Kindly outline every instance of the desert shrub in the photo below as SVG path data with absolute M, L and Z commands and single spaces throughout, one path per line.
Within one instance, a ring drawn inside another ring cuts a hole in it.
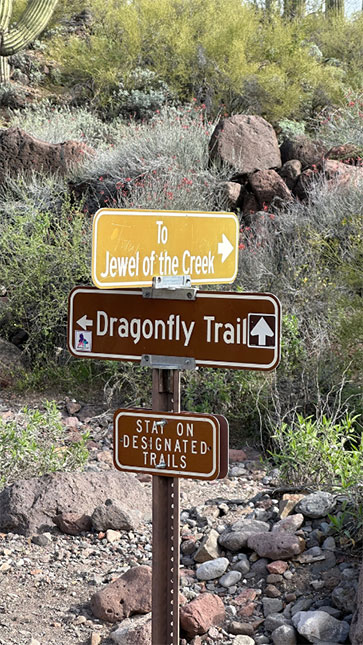
M 56 471 L 71 471 L 81 467 L 87 462 L 88 452 L 86 446 L 88 434 L 84 433 L 77 442 L 67 442 L 65 428 L 60 419 L 60 414 L 54 402 L 45 401 L 44 410 L 24 408 L 15 420 L 0 420 L 0 490 L 6 486 L 20 479 L 26 479 Z
M 304 415 L 319 414 L 323 406 L 329 416 L 329 405 L 335 405 L 337 393 L 345 373 L 341 402 L 348 399 L 352 410 L 361 407 L 361 395 L 359 391 L 359 342 L 357 345 L 358 322 L 362 317 L 362 302 L 359 286 L 362 282 L 362 240 L 361 233 L 362 209 L 362 185 L 356 184 L 343 188 L 318 181 L 312 189 L 308 204 L 292 203 L 282 212 L 259 213 L 251 226 L 243 229 L 244 240 L 240 256 L 240 270 L 237 282 L 246 291 L 271 291 L 280 298 L 284 312 L 287 316 L 282 337 L 288 340 L 289 349 L 287 358 L 276 370 L 271 383 L 269 407 L 264 413 L 275 421 L 283 421 L 296 409 Z
M 116 96 L 118 110 L 129 112 L 132 105 L 143 115 L 148 105 L 171 94 L 184 102 L 196 97 L 200 103 L 204 102 L 210 112 L 216 114 L 222 102 L 228 111 L 250 111 L 261 114 L 274 121 L 283 118 L 304 118 L 327 102 L 337 101 L 341 97 L 346 71 L 314 55 L 309 37 L 314 30 L 305 20 L 285 21 L 278 13 L 266 15 L 263 11 L 250 3 L 242 3 L 238 0 L 209 0 L 205 1 L 187 0 L 181 3 L 177 0 L 138 0 L 134 2 L 120 0 L 110 3 L 92 0 L 91 9 L 95 19 L 90 32 L 83 38 L 75 34 L 53 36 L 49 44 L 49 54 L 62 68 L 62 81 L 78 87 L 85 100 L 98 109 L 114 114 Z M 133 71 L 141 68 L 152 74 L 156 88 L 137 88 L 140 81 Z
M 327 107 L 317 118 L 314 122 L 315 132 L 316 136 L 322 140 L 325 145 L 330 147 L 348 143 L 354 143 L 361 152 L 361 157 L 363 157 L 363 95 L 362 91 L 349 90 L 346 94 L 344 104 L 337 108 Z
M 1 282 L 6 291 L 8 298 L 6 309 L 0 323 L 3 332 L 11 340 L 20 329 L 23 334 L 25 344 L 24 352 L 33 363 L 54 359 L 58 352 L 58 348 L 64 349 L 68 294 L 73 286 L 89 282 L 90 268 L 90 223 L 74 208 L 70 206 L 66 198 L 59 196 L 58 212 L 50 211 L 26 193 L 28 180 L 24 180 L 22 202 L 12 202 L 12 208 L 2 215 L 0 227 L 0 262 L 2 269 Z M 6 210 L 3 203 L 2 210 Z
M 23 129 L 30 134 L 50 143 L 58 143 L 70 139 L 82 141 L 91 146 L 99 148 L 106 148 L 117 143 L 121 137 L 125 126 L 119 119 L 115 119 L 110 123 L 106 123 L 97 115 L 84 108 L 70 108 L 66 106 L 53 105 L 47 98 L 37 103 L 20 110 L 13 110 L 10 115 L 9 124 Z

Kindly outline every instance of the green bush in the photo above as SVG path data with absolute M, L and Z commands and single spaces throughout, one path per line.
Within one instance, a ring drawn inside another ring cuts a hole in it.
M 253 5 L 235 0 L 205 0 L 201 1 L 191 0 L 138 0 L 134 2 L 123 0 L 106 3 L 99 0 L 92 0 L 90 7 L 95 20 L 86 38 L 73 33 L 54 35 L 49 42 L 49 56 L 61 66 L 63 83 L 75 85 L 91 106 L 112 113 L 128 113 L 133 105 L 136 112 L 142 115 L 154 105 L 161 104 L 170 93 L 183 102 L 196 98 L 207 106 L 210 113 L 217 114 L 222 103 L 229 112 L 248 111 L 261 114 L 273 122 L 283 118 L 298 119 L 307 117 L 326 104 L 340 100 L 349 70 L 330 63 L 329 57 L 320 58 L 315 55 L 311 40 L 318 39 L 323 18 L 316 22 L 309 19 L 286 20 L 277 13 L 267 13 Z M 140 80 L 132 70 L 145 69 L 160 87 L 139 89 Z M 344 27 L 346 37 L 355 30 L 347 20 Z M 359 72 L 357 66 L 348 77 L 351 85 Z
M 67 443 L 65 429 L 60 420 L 60 415 L 54 402 L 46 401 L 44 413 L 37 409 L 24 408 L 17 420 L 0 420 L 0 490 L 18 479 L 26 479 L 56 471 L 70 471 L 81 467 L 86 463 L 88 456 L 86 445 L 88 434 L 84 433 L 77 442 L 71 442 Z
M 38 192 L 34 190 L 33 195 L 26 196 L 25 191 L 30 186 L 25 178 L 22 196 L 24 201 L 19 203 L 17 199 L 10 200 L 10 189 L 6 197 L 6 205 L 1 206 L 2 214 L 0 226 L 0 264 L 2 268 L 1 283 L 6 291 L 8 301 L 0 323 L 1 330 L 10 340 L 20 330 L 26 334 L 25 354 L 32 364 L 46 362 L 51 358 L 55 358 L 65 346 L 65 335 L 67 315 L 67 303 L 70 290 L 78 284 L 87 284 L 90 279 L 90 223 L 78 210 L 70 206 L 68 199 L 59 195 L 58 211 L 47 210 L 49 205 L 42 203 L 42 198 L 55 200 L 55 195 L 46 195 L 44 183 Z M 34 180 L 33 189 L 38 186 Z M 20 189 L 21 181 L 16 185 Z

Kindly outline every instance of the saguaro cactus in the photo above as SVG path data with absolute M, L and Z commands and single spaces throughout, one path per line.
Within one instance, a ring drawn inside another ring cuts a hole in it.
M 10 68 L 7 57 L 19 51 L 28 45 L 44 29 L 50 18 L 58 1 L 59 0 L 29 0 L 28 4 L 23 14 L 16 25 L 9 26 L 13 8 L 13 0 L 0 0 L 0 84 L 9 80 L 10 72 Z

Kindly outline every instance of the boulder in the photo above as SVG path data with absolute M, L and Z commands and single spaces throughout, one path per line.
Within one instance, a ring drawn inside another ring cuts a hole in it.
M 248 538 L 255 533 L 270 532 L 270 526 L 268 523 L 252 519 L 244 519 L 236 522 L 220 534 L 218 542 L 224 548 L 234 552 L 240 551 L 247 546 Z
M 150 495 L 132 475 L 127 473 L 111 472 L 67 473 L 54 473 L 27 480 L 20 480 L 0 491 L 0 531 L 19 533 L 25 535 L 31 535 L 54 529 L 53 518 L 61 513 L 77 513 L 79 516 L 83 514 L 91 516 L 95 508 L 111 497 L 118 500 L 123 509 L 131 515 L 135 509 L 141 513 L 143 518 L 149 519 L 151 510 L 151 502 Z
M 213 626 L 220 625 L 225 620 L 225 611 L 223 602 L 219 596 L 209 593 L 205 593 L 198 596 L 188 604 L 180 608 L 180 624 L 182 629 L 189 639 L 199 634 L 204 634 Z
M 14 127 L 0 131 L 0 157 L 2 161 L 0 169 L 0 185 L 5 181 L 7 176 L 16 176 L 20 173 L 45 172 L 44 173 L 65 175 L 70 169 L 80 164 L 84 159 L 86 155 L 93 156 L 95 151 L 84 143 L 71 140 L 56 144 L 45 142 L 34 137 L 17 127 Z
M 97 592 L 91 597 L 90 606 L 92 613 L 99 619 L 114 623 L 129 617 L 133 614 L 145 614 L 151 611 L 152 595 L 152 571 L 150 566 L 142 565 L 143 566 L 133 567 L 113 582 L 109 584 L 102 590 Z
M 249 183 L 254 194 L 261 209 L 265 206 L 270 206 L 272 202 L 287 202 L 292 200 L 291 192 L 284 181 L 275 170 L 271 169 L 269 170 L 261 170 L 256 172 L 249 176 Z
M 250 173 L 258 170 L 281 167 L 281 158 L 276 134 L 272 126 L 260 116 L 238 114 L 227 118 L 221 119 L 212 134 L 209 144 L 209 161 L 218 165 L 228 164 L 236 172 L 241 174 Z
M 282 165 L 291 160 L 297 160 L 301 162 L 303 169 L 318 163 L 322 160 L 327 150 L 321 143 L 322 142 L 311 140 L 307 135 L 298 135 L 290 139 L 286 138 L 280 147 Z
M 4 387 L 11 384 L 13 378 L 24 366 L 21 351 L 13 344 L 0 338 L 0 386 Z

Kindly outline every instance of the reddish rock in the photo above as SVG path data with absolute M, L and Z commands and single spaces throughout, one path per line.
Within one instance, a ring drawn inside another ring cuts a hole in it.
M 220 625 L 225 619 L 225 611 L 223 602 L 220 597 L 214 594 L 206 593 L 198 596 L 188 604 L 180 608 L 180 624 L 182 629 L 189 639 L 201 634 L 205 634 L 212 626 Z
M 249 176 L 249 183 L 258 203 L 260 208 L 267 207 L 275 200 L 287 202 L 292 200 L 291 192 L 284 181 L 275 170 L 261 170 L 254 173 Z
M 273 560 L 285 560 L 293 557 L 303 552 L 305 548 L 305 541 L 300 537 L 281 531 L 282 532 L 268 533 L 263 533 L 252 535 L 248 538 L 247 547 L 257 552 L 258 555 L 263 558 L 269 558 Z
M 256 599 L 257 594 L 255 590 L 251 588 L 245 588 L 239 595 L 234 598 L 234 604 L 241 605 L 245 604 Z
M 92 613 L 98 618 L 112 623 L 121 621 L 133 614 L 144 614 L 151 611 L 151 588 L 152 574 L 151 567 L 143 565 L 130 569 L 120 577 L 92 596 L 90 603 Z
M 247 456 L 245 452 L 243 450 L 239 449 L 229 449 L 229 461 L 238 463 L 247 460 Z
M 71 140 L 56 144 L 47 143 L 36 138 L 17 127 L 14 127 L 0 131 L 0 157 L 2 161 L 0 169 L 0 185 L 4 182 L 7 176 L 15 176 L 21 173 L 41 172 L 64 175 L 72 168 L 81 163 L 86 155 L 93 156 L 95 151 L 83 143 Z
M 312 184 L 316 178 L 316 170 L 309 168 L 301 173 L 298 178 L 295 184 L 293 189 L 293 193 L 301 200 L 305 200 L 308 196 L 312 186 Z
M 78 535 L 84 531 L 90 531 L 92 526 L 91 522 L 91 518 L 89 515 L 76 513 L 61 513 L 56 516 L 53 520 L 54 522 L 62 532 L 71 535 Z
M 257 200 L 255 196 L 251 193 L 245 192 L 244 194 L 242 210 L 243 210 L 244 215 L 249 215 L 255 213 L 259 210 L 259 205 Z
M 270 574 L 283 574 L 288 568 L 288 564 L 284 561 L 278 560 L 265 565 L 268 570 Z
M 282 163 L 284 164 L 288 161 L 293 160 L 299 160 L 301 163 L 304 170 L 307 167 L 320 162 L 326 152 L 326 148 L 318 141 L 311 140 L 307 135 L 298 135 L 293 138 L 285 140 L 280 147 Z
M 226 164 L 234 169 L 238 173 L 250 173 L 256 170 L 281 167 L 281 158 L 276 134 L 272 126 L 260 116 L 239 114 L 220 120 L 212 134 L 209 144 L 209 161 L 219 164 Z
M 250 616 L 255 612 L 256 608 L 256 604 L 253 602 L 248 602 L 240 608 L 237 612 L 238 616 L 244 617 L 246 618 Z

